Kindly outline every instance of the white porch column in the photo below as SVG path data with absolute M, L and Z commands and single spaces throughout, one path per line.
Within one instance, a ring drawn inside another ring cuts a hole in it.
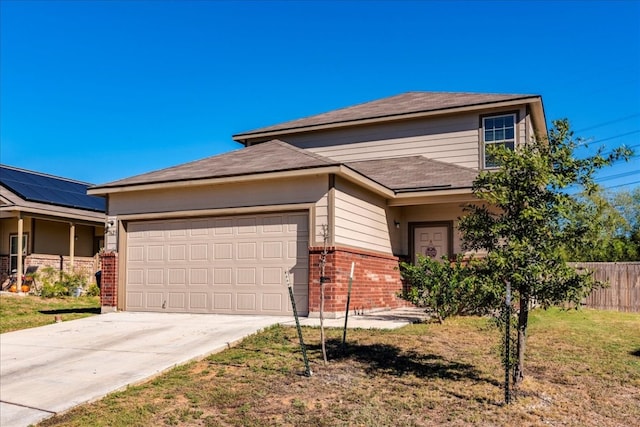
M 24 225 L 24 221 L 21 214 L 19 214 L 18 217 L 17 254 L 17 287 L 16 292 L 22 292 L 23 261 L 23 239 Z
M 70 232 L 69 243 L 70 265 L 70 269 L 72 273 L 74 266 L 75 244 L 75 225 L 74 223 L 70 223 Z

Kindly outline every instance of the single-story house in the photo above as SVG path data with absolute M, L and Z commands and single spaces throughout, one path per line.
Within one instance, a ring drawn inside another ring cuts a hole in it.
M 351 307 L 362 311 L 398 307 L 404 303 L 396 296 L 402 288 L 398 260 L 412 260 L 417 253 L 452 256 L 462 251 L 457 225 L 463 205 L 473 200 L 471 185 L 480 170 L 497 166 L 484 150 L 488 144 L 502 144 L 511 147 L 536 135 L 547 135 L 542 99 L 539 95 L 411 92 L 233 135 L 243 148 L 216 156 L 92 187 L 88 194 L 107 197 L 110 226 L 103 261 L 103 311 L 117 310 L 213 313 L 255 313 L 280 315 L 291 313 L 287 284 L 288 272 L 300 315 L 318 316 L 320 305 L 320 257 L 325 250 L 325 316 L 334 318 L 344 315 L 351 264 L 355 266 Z
M 104 245 L 106 202 L 104 198 L 88 195 L 87 190 L 91 184 L 0 164 L 0 283 L 4 282 L 10 273 L 15 270 L 20 281 L 26 269 L 48 266 L 69 271 L 85 271 L 91 278 L 99 266 L 99 261 L 95 256 Z

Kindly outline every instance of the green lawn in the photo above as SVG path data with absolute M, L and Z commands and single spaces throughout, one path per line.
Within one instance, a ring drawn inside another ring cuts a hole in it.
M 0 298 L 0 333 L 41 326 L 54 323 L 57 314 L 64 321 L 100 314 L 100 304 L 99 297 L 88 297 L 42 298 L 31 295 L 3 294 Z
M 275 426 L 429 426 L 433 425 L 470 426 L 632 426 L 640 419 L 640 314 L 634 314 L 589 310 L 567 311 L 532 311 L 527 352 L 525 380 L 514 404 L 503 406 L 502 372 L 497 351 L 499 334 L 484 318 L 450 318 L 443 324 L 411 325 L 395 331 L 355 330 L 348 332 L 349 345 L 344 353 L 340 348 L 341 330 L 328 330 L 329 364 L 323 365 L 318 328 L 303 328 L 314 375 L 310 379 L 300 374 L 304 371 L 295 328 L 274 327 L 246 339 L 237 346 L 202 360 L 176 368 L 146 383 L 134 386 L 43 422 L 44 426 Z

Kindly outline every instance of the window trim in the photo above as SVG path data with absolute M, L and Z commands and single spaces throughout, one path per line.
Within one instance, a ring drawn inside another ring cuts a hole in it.
M 509 116 L 513 116 L 514 120 L 514 139 L 513 137 L 514 149 L 518 145 L 519 135 L 518 131 L 520 119 L 520 110 L 512 110 L 508 111 L 496 112 L 480 115 L 479 118 L 480 150 L 480 169 L 485 170 L 494 170 L 499 168 L 499 166 L 486 166 L 486 147 L 487 143 L 485 141 L 485 120 L 491 118 L 495 118 Z M 490 142 L 490 144 L 494 144 L 496 142 Z
M 16 268 L 17 270 L 17 257 L 18 259 L 17 247 L 18 233 L 9 233 L 9 274 L 12 270 L 13 259 L 15 259 Z M 29 233 L 23 233 L 22 236 L 26 241 L 23 247 L 23 262 L 24 264 L 24 259 L 29 253 Z M 12 251 L 12 242 L 15 237 L 16 241 L 16 251 L 14 254 Z

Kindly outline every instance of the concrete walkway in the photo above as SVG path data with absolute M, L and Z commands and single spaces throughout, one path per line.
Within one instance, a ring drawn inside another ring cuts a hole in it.
M 293 317 L 118 312 L 49 325 L 42 327 L 0 334 L 0 427 L 21 427 L 36 423 L 80 404 L 97 400 L 109 393 L 149 379 L 173 367 L 224 350 L 245 337 L 277 323 L 294 325 Z M 353 328 L 399 328 L 420 319 L 420 311 L 403 309 L 398 311 L 349 317 L 348 327 Z M 326 319 L 325 327 L 344 327 L 344 319 Z M 301 318 L 302 325 L 319 326 L 319 319 Z

